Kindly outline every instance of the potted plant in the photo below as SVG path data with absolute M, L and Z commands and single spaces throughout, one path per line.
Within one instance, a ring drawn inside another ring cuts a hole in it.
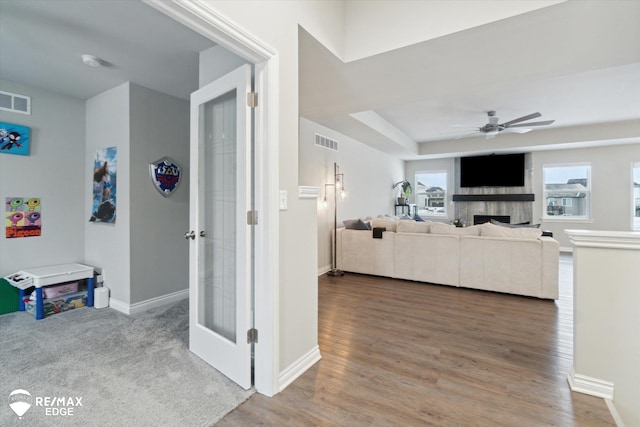
M 409 197 L 412 193 L 412 188 L 410 182 L 406 180 L 401 180 L 393 185 L 392 189 L 401 188 L 401 196 L 397 198 L 397 205 L 406 205 Z

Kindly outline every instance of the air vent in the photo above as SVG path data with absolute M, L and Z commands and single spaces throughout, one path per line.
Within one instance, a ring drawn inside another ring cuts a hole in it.
M 0 91 L 0 110 L 4 110 L 24 114 L 31 114 L 31 98 L 26 96 L 21 95 L 2 91 Z
M 338 141 L 329 138 L 318 134 L 316 132 L 315 137 L 315 145 L 318 146 L 326 148 L 334 151 L 338 151 Z

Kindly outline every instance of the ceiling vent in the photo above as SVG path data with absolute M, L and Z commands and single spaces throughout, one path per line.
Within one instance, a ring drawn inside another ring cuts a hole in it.
M 318 134 L 316 132 L 315 137 L 315 145 L 335 151 L 338 151 L 338 141 L 329 138 Z
M 2 91 L 0 91 L 0 110 L 4 110 L 24 114 L 31 114 L 31 98 L 26 96 Z

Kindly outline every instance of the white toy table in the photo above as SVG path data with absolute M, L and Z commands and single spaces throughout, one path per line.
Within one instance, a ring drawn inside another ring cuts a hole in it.
M 93 306 L 94 302 L 94 268 L 92 267 L 80 264 L 65 264 L 46 267 L 27 269 L 5 278 L 14 286 L 20 289 L 19 311 L 25 311 L 25 305 L 24 300 L 26 296 L 26 289 L 35 285 L 36 295 L 36 311 L 35 318 L 38 320 L 44 318 L 44 308 L 42 287 L 78 280 L 87 279 L 87 307 Z

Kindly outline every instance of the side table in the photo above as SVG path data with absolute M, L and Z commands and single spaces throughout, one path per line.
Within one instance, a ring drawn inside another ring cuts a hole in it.
M 410 204 L 400 205 L 396 204 L 395 207 L 395 213 L 394 213 L 397 217 L 399 208 L 400 210 L 400 214 L 404 214 L 406 210 L 406 212 L 408 216 L 414 217 L 416 213 L 416 205 L 414 204 Z

